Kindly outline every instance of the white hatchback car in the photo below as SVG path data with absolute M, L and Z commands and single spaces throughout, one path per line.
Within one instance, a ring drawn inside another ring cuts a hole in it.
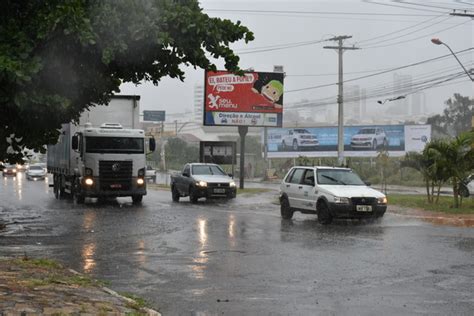
M 306 214 L 317 214 L 319 222 L 323 224 L 330 224 L 333 218 L 378 218 L 383 216 L 387 208 L 387 199 L 384 194 L 367 186 L 354 171 L 347 168 L 294 166 L 287 174 L 281 184 L 280 193 L 281 216 L 285 219 L 291 219 L 295 211 L 299 211 Z

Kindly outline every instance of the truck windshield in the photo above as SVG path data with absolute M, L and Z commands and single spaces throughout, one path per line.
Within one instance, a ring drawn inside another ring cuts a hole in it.
M 195 175 L 226 175 L 226 173 L 221 169 L 217 166 L 213 165 L 195 165 L 197 166 L 192 166 L 192 174 Z
M 86 153 L 91 153 L 144 153 L 144 138 L 120 137 L 86 137 Z
M 361 180 L 359 176 L 350 170 L 336 169 L 319 169 L 317 172 L 317 176 L 318 184 L 333 185 L 365 185 L 365 183 Z

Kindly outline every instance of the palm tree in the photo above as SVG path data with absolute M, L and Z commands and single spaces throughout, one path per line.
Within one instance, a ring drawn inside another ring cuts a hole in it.
M 440 140 L 432 142 L 428 144 L 426 150 L 434 159 L 438 169 L 442 171 L 443 174 L 448 175 L 452 185 L 454 198 L 454 202 L 453 207 L 457 209 L 460 205 L 459 200 L 459 183 L 469 175 L 474 169 L 474 147 L 472 146 L 474 141 L 474 132 L 466 132 L 451 140 Z

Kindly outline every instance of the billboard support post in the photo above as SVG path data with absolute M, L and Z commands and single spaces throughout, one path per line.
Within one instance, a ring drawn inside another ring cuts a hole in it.
M 238 126 L 238 130 L 240 137 L 240 162 L 239 183 L 239 187 L 240 189 L 244 189 L 244 185 L 245 167 L 245 137 L 248 131 L 248 126 Z
M 268 158 L 268 144 L 267 140 L 268 128 L 266 127 L 264 127 L 264 149 L 264 159 L 266 166 L 266 168 L 264 176 L 264 180 L 267 180 L 267 170 L 270 168 Z

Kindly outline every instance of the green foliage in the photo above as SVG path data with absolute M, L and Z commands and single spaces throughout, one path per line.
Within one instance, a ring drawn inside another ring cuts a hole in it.
M 199 162 L 199 147 L 187 144 L 186 142 L 179 138 L 170 138 L 167 143 L 165 147 L 166 162 L 168 169 L 181 170 L 184 164 L 191 162 Z
M 44 153 L 44 144 L 56 143 L 61 123 L 77 120 L 81 112 L 94 104 L 106 104 L 112 94 L 118 92 L 122 82 L 138 83 L 146 79 L 157 84 L 164 75 L 183 80 L 184 74 L 180 64 L 208 69 L 217 69 L 208 57 L 223 59 L 228 70 L 239 72 L 238 63 L 239 59 L 228 46 L 232 43 L 241 40 L 247 42 L 253 39 L 253 34 L 238 22 L 209 17 L 202 12 L 197 0 L 176 1 L 168 0 L 151 0 L 147 1 L 119 0 L 88 1 L 76 0 L 25 1 L 4 0 L 0 3 L 0 160 L 12 162 L 21 161 L 27 148 Z
M 471 131 L 471 121 L 474 114 L 474 99 L 470 99 L 469 97 L 464 97 L 457 93 L 455 93 L 453 98 L 448 99 L 445 103 L 447 106 L 442 115 L 436 115 L 429 118 L 428 117 L 427 124 L 431 124 L 435 136 L 457 136 L 464 132 Z

